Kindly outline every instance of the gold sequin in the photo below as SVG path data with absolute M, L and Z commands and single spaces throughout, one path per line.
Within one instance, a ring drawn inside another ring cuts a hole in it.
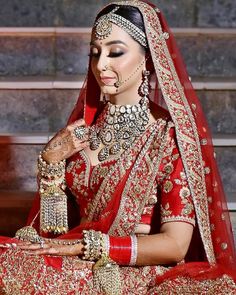
M 168 181 L 165 182 L 163 190 L 165 193 L 169 193 L 173 188 L 173 183 L 172 182 L 168 180 Z
M 207 139 L 202 139 L 201 142 L 202 145 L 207 145 L 208 141 L 207 143 Z
M 222 250 L 226 250 L 228 247 L 227 243 L 222 243 L 221 246 Z
M 206 175 L 210 174 L 211 170 L 209 167 L 205 167 L 204 171 L 205 169 L 205 173 Z
M 195 110 L 196 110 L 197 106 L 196 108 L 196 104 L 192 104 L 192 109 Z
M 208 196 L 208 202 L 211 203 L 213 202 L 211 201 L 213 201 L 211 196 Z
M 164 168 L 164 171 L 168 174 L 172 173 L 174 168 L 173 169 L 173 165 L 171 163 L 167 164 Z
M 179 194 L 181 198 L 185 198 L 190 196 L 190 191 L 187 187 L 183 187 L 183 189 L 182 187 Z

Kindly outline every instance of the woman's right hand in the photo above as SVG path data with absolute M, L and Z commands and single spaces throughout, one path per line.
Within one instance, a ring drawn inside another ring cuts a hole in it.
M 88 136 L 88 129 L 85 124 L 85 121 L 82 119 L 80 119 L 62 129 L 52 138 L 46 146 L 43 152 L 42 156 L 45 161 L 50 164 L 51 163 L 56 163 L 68 158 L 77 152 L 83 149 L 89 145 Z M 85 127 L 86 131 L 85 135 L 82 139 L 78 139 L 75 134 L 75 129 L 79 127 Z

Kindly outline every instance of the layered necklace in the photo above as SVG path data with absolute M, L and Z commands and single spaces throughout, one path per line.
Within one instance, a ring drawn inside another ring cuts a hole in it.
M 114 156 L 121 153 L 129 148 L 132 144 L 134 140 L 142 134 L 145 130 L 149 122 L 150 109 L 149 108 L 149 103 L 142 99 L 139 103 L 135 105 L 115 105 L 109 102 L 106 105 L 103 112 L 97 121 L 95 125 L 90 128 L 90 150 L 96 150 L 102 145 L 103 145 L 102 149 L 98 152 L 98 160 L 103 161 L 107 160 L 110 156 Z

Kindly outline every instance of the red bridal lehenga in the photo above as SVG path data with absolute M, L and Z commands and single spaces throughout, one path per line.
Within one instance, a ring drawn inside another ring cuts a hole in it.
M 151 224 L 151 234 L 158 233 L 162 223 L 176 221 L 188 222 L 194 226 L 194 233 L 189 250 L 184 261 L 177 265 L 158 266 L 120 266 L 119 271 L 123 294 L 236 294 L 236 266 L 235 251 L 229 216 L 222 186 L 216 165 L 210 134 L 199 102 L 193 89 L 173 37 L 160 11 L 153 6 L 141 1 L 120 1 L 118 5 L 129 5 L 137 7 L 143 16 L 151 57 L 148 62 L 154 65 L 154 77 L 157 82 L 151 99 L 156 104 L 160 103 L 160 96 L 165 103 L 167 110 L 161 118 L 147 127 L 146 131 L 133 142 L 132 146 L 119 157 L 105 161 L 93 167 L 86 154 L 82 151 L 74 155 L 67 161 L 66 178 L 69 196 L 73 195 L 79 208 L 73 228 L 66 234 L 59 237 L 65 239 L 80 239 L 84 229 L 98 230 L 111 236 L 122 237 L 133 235 L 139 223 Z M 0 249 L 0 293 L 14 295 L 25 294 L 104 294 L 95 287 L 93 279 L 93 262 L 86 262 L 77 257 L 33 256 L 16 249 Z M 100 91 L 89 66 L 88 74 L 76 106 L 69 120 L 69 124 L 79 118 L 84 117 L 88 125 L 93 125 L 95 120 L 102 120 L 104 111 L 107 106 L 99 106 Z M 39 211 L 39 196 L 37 195 L 29 219 L 29 225 Z M 17 242 L 14 238 L 0 237 L 0 243 Z M 33 225 L 38 231 L 39 222 L 37 217 Z

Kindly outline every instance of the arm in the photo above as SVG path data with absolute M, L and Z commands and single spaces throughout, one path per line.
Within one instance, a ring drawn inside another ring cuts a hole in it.
M 161 232 L 162 233 L 148 236 L 138 237 L 138 248 L 137 265 L 151 265 L 166 264 L 177 263 L 183 260 L 188 250 L 189 245 L 192 237 L 193 229 L 193 225 L 189 224 L 185 222 L 169 222 L 161 225 Z

